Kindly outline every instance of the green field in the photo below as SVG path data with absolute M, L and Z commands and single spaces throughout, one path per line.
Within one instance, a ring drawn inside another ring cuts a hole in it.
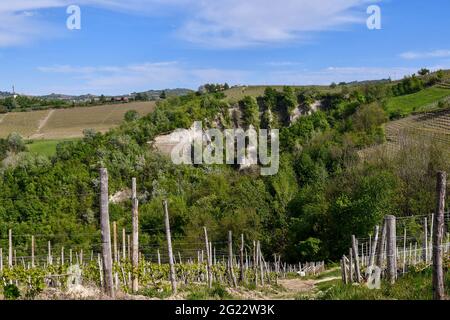
M 65 141 L 74 141 L 78 139 L 61 139 L 59 140 L 32 140 L 27 142 L 27 147 L 28 151 L 34 154 L 36 154 L 50 157 L 56 154 L 56 148 L 57 144 L 58 144 Z
M 320 291 L 316 298 L 322 300 L 431 300 L 433 296 L 432 283 L 432 273 L 430 268 L 423 271 L 416 272 L 412 270 L 405 275 L 400 277 L 394 285 L 392 285 L 383 280 L 381 285 L 381 289 L 377 290 L 372 290 L 363 285 L 344 285 L 340 279 L 322 283 L 317 286 Z M 445 281 L 446 295 L 450 294 L 449 286 L 450 284 L 450 275 L 447 271 L 445 275 Z M 298 299 L 308 299 L 308 296 L 300 295 Z
M 430 105 L 442 99 L 450 96 L 450 89 L 447 89 L 435 87 L 431 87 L 416 93 L 397 97 L 390 98 L 387 104 L 387 110 L 390 115 L 396 113 L 404 115 L 414 112 L 424 111 L 428 111 Z

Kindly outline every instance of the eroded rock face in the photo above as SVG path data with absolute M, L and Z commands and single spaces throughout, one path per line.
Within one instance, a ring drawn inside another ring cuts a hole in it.
M 205 128 L 202 129 L 199 123 L 195 123 L 191 128 L 187 130 L 175 131 L 169 134 L 158 136 L 150 143 L 155 150 L 170 157 L 174 151 L 182 151 L 186 158 L 184 163 L 189 163 L 192 159 L 191 146 L 197 141 L 202 141 L 202 149 L 204 150 L 213 144 L 213 139 Z M 247 145 L 247 156 L 239 160 L 241 170 L 248 169 L 257 164 L 257 160 L 258 146 Z M 255 130 L 255 128 L 251 125 L 248 130 Z M 180 143 L 184 144 L 182 148 L 180 148 Z
M 300 106 L 296 107 L 290 116 L 290 124 L 294 123 L 296 120 L 303 116 L 311 115 L 321 109 L 322 103 L 321 101 L 316 101 L 309 106 Z

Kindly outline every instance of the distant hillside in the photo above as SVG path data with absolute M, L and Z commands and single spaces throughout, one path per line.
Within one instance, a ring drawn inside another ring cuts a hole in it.
M 0 91 L 0 98 L 3 98 L 12 96 L 12 94 L 13 93 L 7 92 Z
M 165 92 L 167 97 L 178 96 L 182 96 L 193 92 L 193 90 L 182 88 L 175 88 L 175 89 L 155 90 L 150 90 L 142 92 L 139 93 L 143 94 L 146 94 L 150 99 L 155 100 L 159 99 L 162 93 Z M 137 93 L 132 93 L 132 95 L 134 95 L 139 94 Z

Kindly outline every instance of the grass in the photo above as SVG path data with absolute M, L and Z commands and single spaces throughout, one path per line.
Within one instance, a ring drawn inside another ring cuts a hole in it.
M 157 287 L 153 287 L 143 288 L 139 290 L 138 294 L 141 295 L 151 298 L 166 299 L 170 297 L 172 293 L 171 291 L 171 287 L 167 285 L 162 285 L 164 286 Z
M 315 299 L 326 300 L 432 300 L 432 275 L 431 268 L 421 272 L 414 272 L 412 271 L 404 276 L 400 277 L 394 285 L 390 285 L 388 282 L 382 281 L 381 289 L 377 290 L 372 290 L 363 285 L 344 285 L 341 280 L 335 280 L 316 284 L 319 291 L 316 295 Z M 447 271 L 445 287 L 449 296 L 450 279 L 450 275 Z M 299 297 L 300 299 L 305 297 Z
M 211 289 L 203 285 L 191 286 L 185 290 L 189 292 L 186 297 L 187 300 L 229 300 L 233 298 L 227 291 L 224 287 L 217 283 L 214 283 Z
M 60 143 L 66 141 L 74 141 L 78 139 L 60 139 L 58 140 L 31 140 L 27 142 L 27 147 L 29 152 L 35 154 L 50 157 L 56 154 L 56 146 Z
M 303 278 L 301 279 L 308 280 L 320 280 L 331 277 L 340 277 L 341 275 L 340 268 L 337 266 L 332 266 L 332 267 L 324 272 L 323 272 L 316 276 L 312 275 Z
M 427 106 L 437 101 L 446 97 L 450 96 L 450 89 L 439 88 L 435 87 L 431 87 L 416 93 L 397 97 L 390 98 L 387 104 L 386 110 L 390 114 L 408 115 L 414 112 L 425 111 Z

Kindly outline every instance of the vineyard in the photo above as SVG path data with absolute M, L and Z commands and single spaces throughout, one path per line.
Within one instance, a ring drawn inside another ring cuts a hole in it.
M 440 111 L 423 113 L 422 113 L 399 120 L 390 122 L 386 126 L 386 137 L 389 142 L 401 142 L 398 140 L 408 132 L 416 132 L 416 133 L 447 144 L 450 144 L 450 109 Z
M 105 132 L 112 128 L 117 126 L 123 121 L 125 113 L 130 110 L 135 110 L 141 115 L 145 115 L 152 111 L 155 106 L 153 102 L 133 102 L 135 103 L 118 104 L 89 107 L 76 107 L 72 108 L 24 112 L 12 112 L 0 116 L 0 137 L 7 137 L 10 133 L 15 132 L 27 139 L 59 139 L 79 137 L 83 137 L 83 130 L 88 129 L 93 129 L 99 132 Z
M 433 298 L 437 300 L 443 300 L 449 294 L 449 287 L 445 288 L 445 273 L 450 267 L 450 235 L 448 231 L 450 226 L 450 214 L 445 212 L 446 186 L 446 173 L 440 171 L 437 176 L 437 201 L 435 213 L 429 215 L 404 217 L 386 216 L 381 231 L 379 226 L 366 238 L 357 238 L 352 234 L 351 245 L 348 256 L 343 255 L 341 261 L 341 267 L 342 283 L 347 284 L 366 284 L 369 289 L 380 289 L 382 278 L 392 285 L 400 278 L 411 272 L 423 271 L 432 268 Z
M 415 145 L 420 148 L 434 144 L 438 144 L 444 152 L 448 152 L 450 145 L 450 109 L 446 109 L 437 111 L 420 113 L 399 120 L 391 121 L 385 124 L 385 132 L 386 140 L 385 144 L 368 147 L 358 151 L 358 154 L 361 159 L 368 159 L 375 154 L 379 153 L 383 153 L 389 156 L 396 154 L 405 147 Z
M 31 299 L 40 298 L 45 290 L 51 289 L 59 291 L 58 299 L 65 293 L 70 293 L 72 298 L 113 298 L 127 294 L 151 293 L 152 297 L 177 298 L 176 294 L 185 287 L 193 285 L 204 285 L 210 288 L 217 285 L 233 288 L 243 286 L 252 289 L 276 286 L 279 280 L 291 277 L 318 275 L 326 270 L 324 261 L 293 264 L 282 262 L 280 256 L 275 254 L 267 260 L 262 253 L 260 240 L 247 241 L 241 233 L 238 254 L 234 254 L 233 233 L 229 231 L 228 243 L 209 241 L 207 227 L 203 228 L 204 239 L 177 244 L 193 246 L 199 249 L 181 249 L 175 253 L 171 238 L 168 202 L 164 200 L 161 208 L 165 214 L 167 247 L 151 247 L 138 245 L 140 232 L 150 233 L 156 230 L 139 230 L 138 203 L 136 196 L 136 179 L 132 179 L 132 216 L 133 226 L 131 235 L 122 230 L 122 239 L 120 244 L 116 221 L 110 223 L 108 210 L 109 204 L 107 170 L 101 168 L 101 240 L 88 251 L 77 248 L 68 248 L 46 240 L 50 235 L 54 238 L 59 235 L 14 234 L 14 230 L 9 229 L 7 237 L 0 238 L 0 244 L 7 245 L 0 248 L 0 279 L 3 290 L 3 297 L 7 299 Z M 29 255 L 18 255 L 15 246 L 15 239 L 19 239 L 22 244 L 26 241 Z M 86 290 L 91 290 L 90 295 L 86 296 Z M 146 254 L 142 252 L 154 251 Z

